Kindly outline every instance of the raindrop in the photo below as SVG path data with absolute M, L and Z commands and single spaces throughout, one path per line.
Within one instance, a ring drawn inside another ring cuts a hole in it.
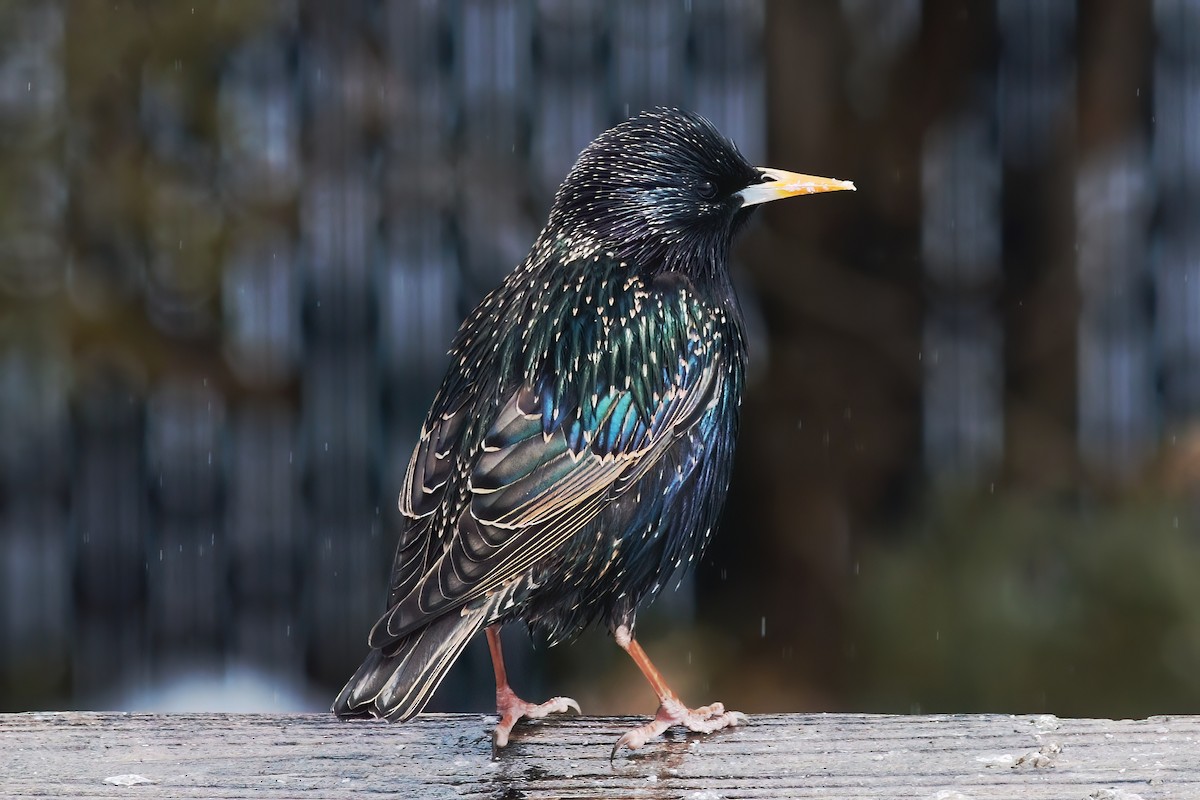
M 765 638 L 766 632 L 766 618 L 764 615 L 761 619 L 760 630 L 760 638 Z

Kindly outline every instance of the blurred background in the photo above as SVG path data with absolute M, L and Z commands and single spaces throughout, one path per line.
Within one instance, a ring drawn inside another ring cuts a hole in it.
M 324 709 L 365 653 L 365 634 L 382 609 L 404 468 L 460 318 L 525 255 L 575 154 L 601 130 L 651 105 L 679 105 L 707 114 L 756 163 L 855 180 L 860 191 L 771 205 L 737 247 L 738 282 L 751 324 L 753 360 L 735 476 L 721 532 L 697 572 L 643 615 L 640 638 L 686 700 L 747 710 L 984 711 L 1120 716 L 1200 711 L 1200 0 L 995 1 L 900 0 L 600 2 L 512 0 L 180 3 L 0 0 L 0 709 Z M 530 699 L 572 694 L 588 713 L 653 712 L 654 696 L 603 630 L 560 648 L 533 647 L 514 629 L 508 652 L 516 689 Z M 495 695 L 485 648 L 477 642 L 447 680 L 432 709 L 488 711 Z

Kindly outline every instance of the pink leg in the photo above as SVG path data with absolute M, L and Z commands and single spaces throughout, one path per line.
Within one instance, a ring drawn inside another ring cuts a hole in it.
M 624 746 L 636 750 L 674 725 L 683 725 L 690 731 L 708 733 L 728 727 L 748 724 L 748 718 L 739 712 L 726 711 L 722 703 L 715 703 L 692 710 L 684 705 L 670 688 L 644 651 L 631 635 L 628 628 L 623 625 L 616 629 L 614 636 L 617 642 L 632 658 L 648 681 L 660 700 L 660 706 L 653 721 L 626 732 L 614 745 L 610 759 Z
M 541 704 L 528 703 L 516 695 L 508 684 L 499 633 L 500 625 L 492 625 L 485 630 L 495 673 L 498 722 L 493 735 L 493 753 L 507 745 L 511 731 L 516 723 L 523 718 L 533 719 L 542 718 L 552 713 L 560 713 L 572 708 L 577 714 L 581 713 L 579 705 L 573 699 L 565 697 L 555 697 Z

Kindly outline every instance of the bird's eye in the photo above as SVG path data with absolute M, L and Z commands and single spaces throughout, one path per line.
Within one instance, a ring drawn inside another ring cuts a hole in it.
M 717 191 L 716 187 L 713 182 L 706 180 L 702 180 L 697 186 L 697 192 L 704 200 L 710 200 L 716 197 Z

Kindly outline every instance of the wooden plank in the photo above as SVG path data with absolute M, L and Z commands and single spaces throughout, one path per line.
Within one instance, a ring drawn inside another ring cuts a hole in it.
M 821 798 L 953 800 L 1002 799 L 1150 800 L 1154 798 L 1200 798 L 1200 716 L 1182 716 L 1130 721 L 1060 719 L 1052 716 L 884 716 L 840 714 L 755 716 L 748 727 L 707 736 L 674 735 L 609 764 L 609 749 L 624 729 L 642 720 L 631 718 L 568 717 L 519 727 L 514 743 L 494 762 L 490 752 L 490 717 L 479 715 L 426 715 L 402 726 L 371 722 L 342 723 L 327 715 L 30 713 L 0 715 L 0 792 L 4 797 L 175 798 L 337 798 L 385 795 L 409 798 L 687 798 L 693 800 L 748 798 Z M 120 786 L 112 779 L 133 775 L 153 782 Z

